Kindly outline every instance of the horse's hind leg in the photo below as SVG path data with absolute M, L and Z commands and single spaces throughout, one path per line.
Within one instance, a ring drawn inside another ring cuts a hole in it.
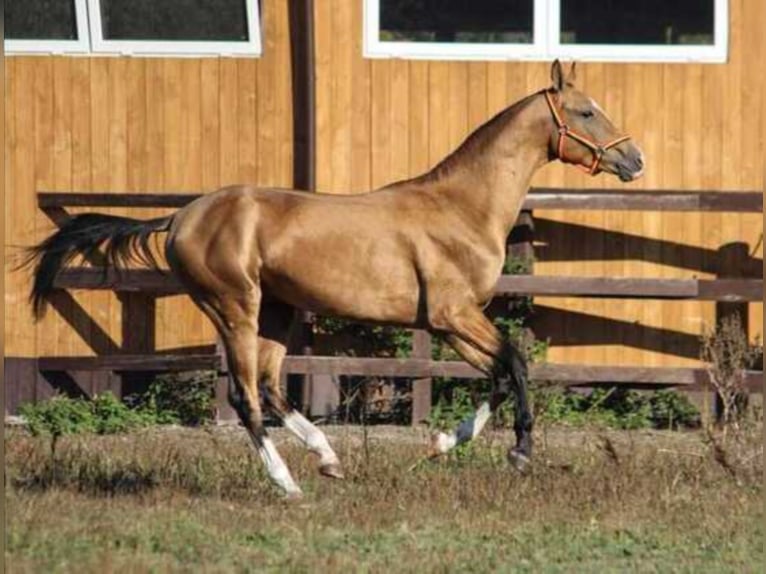
M 287 467 L 264 428 L 258 388 L 259 369 L 258 362 L 260 352 L 259 348 L 258 319 L 260 303 L 260 293 L 250 291 L 242 300 L 226 297 L 213 304 L 195 299 L 198 304 L 215 323 L 226 347 L 230 379 L 229 400 L 249 434 L 264 464 L 271 479 L 291 498 L 299 498 L 302 494 L 301 490 L 294 481 Z
M 320 472 L 324 475 L 335 478 L 343 478 L 339 459 L 331 447 L 324 433 L 290 405 L 283 395 L 280 383 L 280 371 L 287 349 L 286 345 L 291 321 L 294 314 L 293 308 L 280 302 L 264 302 L 260 316 L 260 327 L 258 349 L 259 380 L 264 386 L 267 392 L 267 399 L 274 413 L 282 419 L 286 427 L 296 435 L 308 449 L 319 457 Z
M 492 378 L 493 386 L 491 400 L 480 407 L 475 415 L 462 422 L 453 434 L 438 433 L 432 443 L 432 450 L 436 453 L 445 453 L 457 444 L 473 438 L 479 433 L 491 414 L 514 392 L 515 398 L 514 429 L 518 443 L 508 453 L 510 461 L 519 469 L 527 465 L 531 456 L 533 418 L 529 409 L 527 397 L 527 368 L 523 356 L 510 342 L 503 338 L 495 327 L 477 307 L 468 306 L 447 315 L 442 319 L 449 333 L 446 339 L 465 360 Z

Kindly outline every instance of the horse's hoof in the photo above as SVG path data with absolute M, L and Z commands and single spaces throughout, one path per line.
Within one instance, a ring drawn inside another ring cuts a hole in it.
M 328 477 L 338 479 L 344 479 L 345 477 L 343 472 L 339 463 L 331 463 L 329 464 L 325 464 L 320 466 L 319 471 L 321 475 Z
M 303 492 L 300 490 L 285 492 L 284 497 L 283 497 L 286 502 L 293 503 L 301 502 L 303 499 Z
M 511 465 L 518 471 L 522 473 L 526 472 L 531 465 L 531 459 L 524 453 L 520 450 L 516 448 L 511 448 L 508 452 L 508 459 Z
M 429 445 L 427 453 L 427 458 L 431 459 L 439 457 L 447 453 L 449 449 L 446 446 L 447 436 L 442 432 L 432 432 L 430 436 Z

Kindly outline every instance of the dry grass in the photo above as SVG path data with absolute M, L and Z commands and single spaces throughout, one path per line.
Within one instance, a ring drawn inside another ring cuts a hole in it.
M 728 446 L 725 466 L 703 434 L 550 430 L 539 438 L 535 469 L 524 477 L 511 470 L 503 458 L 509 436 L 491 432 L 464 457 L 419 465 L 413 473 L 406 470 L 422 455 L 425 441 L 422 431 L 374 427 L 365 450 L 360 429 L 334 429 L 329 433 L 345 464 L 347 479 L 339 483 L 317 477 L 314 460 L 282 432 L 272 433 L 307 495 L 303 504 L 288 504 L 276 496 L 239 429 L 149 431 L 116 437 L 75 437 L 63 439 L 53 466 L 45 442 L 14 431 L 6 440 L 8 537 L 6 559 L 9 572 L 72 571 L 85 572 L 204 571 L 394 571 L 399 572 L 464 571 L 578 572 L 589 571 L 759 572 L 763 562 L 762 491 L 763 446 L 759 430 Z

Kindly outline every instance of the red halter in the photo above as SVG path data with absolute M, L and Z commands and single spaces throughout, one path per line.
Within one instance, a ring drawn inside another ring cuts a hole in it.
M 558 105 L 558 103 L 550 91 L 545 90 L 544 95 L 558 129 L 557 157 L 562 161 L 565 161 L 564 146 L 567 137 L 571 138 L 589 149 L 593 155 L 593 160 L 590 166 L 583 164 L 575 164 L 580 168 L 591 175 L 595 175 L 605 152 L 621 143 L 630 139 L 630 136 L 626 135 L 618 137 L 604 144 L 597 143 L 586 136 L 575 131 L 566 124 L 563 119 L 563 111 Z

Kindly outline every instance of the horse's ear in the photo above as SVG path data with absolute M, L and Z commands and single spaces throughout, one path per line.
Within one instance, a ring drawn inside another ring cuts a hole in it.
M 565 84 L 564 74 L 562 66 L 559 60 L 557 58 L 553 63 L 551 69 L 551 79 L 553 84 L 553 88 L 558 91 L 563 91 Z
M 569 71 L 566 78 L 566 83 L 570 85 L 574 85 L 576 78 L 576 63 L 574 60 L 572 63 Z

